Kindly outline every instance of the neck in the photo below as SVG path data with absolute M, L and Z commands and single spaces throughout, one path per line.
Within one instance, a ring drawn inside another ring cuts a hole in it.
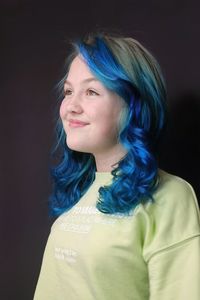
M 106 153 L 98 153 L 94 154 L 96 165 L 97 172 L 110 172 L 117 167 L 119 161 L 125 156 L 127 152 L 121 145 L 116 145 L 118 146 L 113 149 L 110 149 L 105 152 Z

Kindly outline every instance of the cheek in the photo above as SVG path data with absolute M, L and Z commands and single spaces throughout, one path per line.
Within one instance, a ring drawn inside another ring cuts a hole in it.
M 110 118 L 110 116 L 107 116 L 103 115 L 105 116 L 97 119 L 99 120 L 96 120 L 96 131 L 99 138 L 108 138 L 112 139 L 117 137 L 118 133 L 119 122 L 117 118 L 113 116 L 113 118 Z
M 65 131 L 65 133 L 68 129 L 68 127 L 67 116 L 68 116 L 67 111 L 67 107 L 65 103 L 63 101 L 60 107 L 59 112 L 59 113 L 62 124 Z
M 102 120 L 103 125 L 104 123 L 105 128 L 107 128 L 113 131 L 117 129 L 119 125 L 120 121 L 120 117 L 121 113 L 119 109 L 118 111 L 118 108 L 116 108 L 112 109 L 114 108 L 110 109 L 109 111 L 105 112 L 104 117 Z
M 63 101 L 60 106 L 59 111 L 60 120 L 62 124 L 64 130 L 67 135 L 68 128 L 67 128 L 66 113 L 66 107 L 63 103 Z
M 65 107 L 63 102 L 62 102 L 59 109 L 59 114 L 62 120 L 64 118 L 65 112 Z

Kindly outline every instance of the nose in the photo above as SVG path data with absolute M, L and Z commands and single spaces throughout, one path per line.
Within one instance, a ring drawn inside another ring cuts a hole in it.
M 74 96 L 69 99 L 68 97 L 68 99 L 64 99 L 61 105 L 63 111 L 65 111 L 67 113 L 74 113 L 81 114 L 83 112 L 83 108 L 80 101 L 80 97 L 77 95 L 78 96 Z

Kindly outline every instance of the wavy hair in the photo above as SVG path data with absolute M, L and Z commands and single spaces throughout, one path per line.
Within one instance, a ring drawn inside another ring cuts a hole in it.
M 72 43 L 73 48 L 68 60 L 66 75 L 62 80 L 60 85 L 62 88 L 72 61 L 78 54 L 82 57 L 93 74 L 104 86 L 119 95 L 126 103 L 125 116 L 119 132 L 119 141 L 127 151 L 126 156 L 118 162 L 116 168 L 112 170 L 113 179 L 110 185 L 100 187 L 99 192 L 99 198 L 96 205 L 99 211 L 110 214 L 120 213 L 128 214 L 140 203 L 144 203 L 148 201 L 153 201 L 153 194 L 159 183 L 156 153 L 156 147 L 165 123 L 166 107 L 166 92 L 165 85 L 159 65 L 155 59 L 139 42 L 132 38 L 116 37 L 100 33 Z M 53 156 L 59 150 L 61 155 L 59 163 L 51 168 L 51 173 L 54 183 L 53 191 L 50 197 L 50 209 L 52 215 L 57 216 L 66 211 L 76 204 L 85 193 L 95 179 L 95 175 L 96 167 L 94 158 L 92 154 L 76 152 L 68 148 L 66 144 L 66 135 L 59 117 L 57 125 L 57 143 L 52 153 Z

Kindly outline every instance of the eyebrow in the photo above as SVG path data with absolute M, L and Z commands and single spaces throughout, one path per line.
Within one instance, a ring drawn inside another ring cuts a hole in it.
M 98 82 L 98 80 L 97 79 L 93 77 L 90 77 L 85 79 L 81 82 L 84 83 L 88 83 L 93 81 Z M 66 84 L 73 85 L 70 83 L 71 82 L 66 79 L 64 83 L 64 85 Z

